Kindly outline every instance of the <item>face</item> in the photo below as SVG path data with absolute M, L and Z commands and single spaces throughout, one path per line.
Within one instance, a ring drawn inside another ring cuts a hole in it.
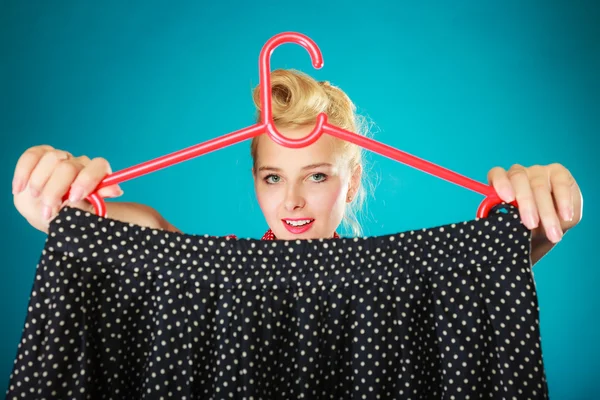
M 262 135 L 258 141 L 256 167 L 254 174 L 254 185 L 259 204 L 267 222 L 277 239 L 285 240 L 331 238 L 343 218 L 345 208 L 358 189 L 361 171 L 359 167 L 351 171 L 348 161 L 339 149 L 339 144 L 335 138 L 324 134 L 312 145 L 297 149 L 291 149 L 273 142 L 267 135 Z M 290 129 L 277 129 L 287 138 L 300 138 L 306 136 L 313 129 L 313 125 Z

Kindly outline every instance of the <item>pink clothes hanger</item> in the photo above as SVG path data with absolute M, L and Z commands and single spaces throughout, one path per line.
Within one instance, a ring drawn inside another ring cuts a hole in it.
M 318 114 L 314 130 L 302 139 L 292 139 L 284 137 L 275 127 L 272 117 L 270 68 L 270 57 L 275 48 L 286 43 L 296 43 L 305 48 L 311 56 L 313 66 L 319 70 L 323 65 L 323 59 L 320 49 L 313 40 L 302 34 L 294 32 L 285 32 L 276 35 L 266 42 L 261 51 L 259 63 L 260 84 L 260 99 L 262 106 L 262 121 L 253 125 L 158 158 L 125 169 L 108 175 L 87 198 L 93 205 L 98 216 L 106 217 L 106 206 L 104 200 L 96 193 L 100 188 L 120 183 L 240 142 L 265 133 L 278 144 L 291 148 L 300 148 L 312 144 L 325 133 L 354 144 L 417 169 L 484 195 L 485 199 L 480 204 L 477 211 L 477 218 L 487 217 L 491 208 L 502 202 L 492 186 L 484 184 L 432 163 L 374 140 L 343 129 L 328 123 L 326 113 Z M 68 193 L 64 197 L 65 201 L 69 195 Z M 515 200 L 512 204 L 517 205 Z

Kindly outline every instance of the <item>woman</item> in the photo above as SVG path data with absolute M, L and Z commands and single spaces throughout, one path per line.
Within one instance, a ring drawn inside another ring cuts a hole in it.
M 253 138 L 251 145 L 254 185 L 260 207 L 270 228 L 262 239 L 300 239 L 337 237 L 336 230 L 341 223 L 347 224 L 356 236 L 362 234 L 355 215 L 364 197 L 362 150 L 356 145 L 325 135 L 309 147 L 292 149 L 275 144 L 266 134 Z M 42 145 L 27 149 L 19 159 L 14 172 L 13 189 L 15 207 L 33 227 L 47 233 L 50 220 L 65 204 L 93 212 L 91 205 L 84 199 L 111 171 L 109 163 L 103 158 L 74 157 L 66 151 Z M 487 179 L 505 202 L 518 201 L 520 214 L 524 224 L 532 231 L 532 259 L 533 265 L 558 243 L 564 234 L 581 220 L 583 201 L 579 187 L 567 169 L 558 163 L 545 166 L 534 166 L 527 168 L 515 164 L 507 171 L 500 167 L 491 168 Z M 284 136 L 295 138 L 302 137 L 312 130 L 317 114 L 327 112 L 329 122 L 350 131 L 364 134 L 351 101 L 344 92 L 326 82 L 318 82 L 301 72 L 290 70 L 277 70 L 272 72 L 273 120 Z M 107 207 L 110 218 L 149 227 L 180 232 L 155 210 L 142 204 L 119 202 L 108 202 Z M 104 197 L 115 198 L 124 193 L 117 185 L 100 189 L 99 194 Z M 254 89 L 253 97 L 260 117 L 259 88 Z M 70 200 L 63 204 L 61 200 L 70 188 Z

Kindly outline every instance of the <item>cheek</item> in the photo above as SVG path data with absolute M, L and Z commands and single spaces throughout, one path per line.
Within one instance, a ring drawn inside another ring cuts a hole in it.
M 278 197 L 280 197 L 276 191 L 264 186 L 259 184 L 260 185 L 255 186 L 255 190 L 258 203 L 263 213 L 268 219 L 275 214 L 279 205 L 283 201 Z
M 322 190 L 314 191 L 310 197 L 311 208 L 321 210 L 325 212 L 331 212 L 332 210 L 343 206 L 345 198 L 343 185 L 339 182 L 332 183 Z

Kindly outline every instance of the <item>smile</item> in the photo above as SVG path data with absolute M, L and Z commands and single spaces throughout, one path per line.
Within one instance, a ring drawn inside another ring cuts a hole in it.
M 305 232 L 309 230 L 312 226 L 315 220 L 313 219 L 282 219 L 283 223 L 287 230 L 292 233 L 296 234 L 300 234 Z

